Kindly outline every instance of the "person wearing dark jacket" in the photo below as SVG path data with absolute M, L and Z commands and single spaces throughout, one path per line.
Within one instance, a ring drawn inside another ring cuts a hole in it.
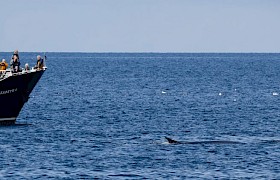
M 20 64 L 18 50 L 15 50 L 12 56 L 11 63 L 10 63 L 12 71 L 15 72 L 15 73 L 20 71 Z

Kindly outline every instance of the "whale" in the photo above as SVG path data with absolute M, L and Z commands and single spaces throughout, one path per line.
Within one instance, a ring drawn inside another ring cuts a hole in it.
M 217 140 L 201 141 L 179 141 L 172 139 L 168 137 L 165 137 L 165 138 L 168 142 L 170 144 L 244 144 L 244 143 L 236 141 L 231 141 L 221 140 Z

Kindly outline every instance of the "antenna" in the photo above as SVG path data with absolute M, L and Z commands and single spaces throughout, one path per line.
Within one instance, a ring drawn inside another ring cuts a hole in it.
M 45 51 L 44 53 L 44 67 L 47 67 L 46 64 L 47 57 Z

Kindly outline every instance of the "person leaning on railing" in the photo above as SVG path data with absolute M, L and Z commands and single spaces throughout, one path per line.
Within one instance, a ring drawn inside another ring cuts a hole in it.
M 35 68 L 38 69 L 43 69 L 44 65 L 44 61 L 39 54 L 37 57 L 37 62 Z
M 0 74 L 1 78 L 2 76 L 6 70 L 8 66 L 8 62 L 7 64 L 4 58 L 0 64 Z
M 1 72 L 5 71 L 8 67 L 8 62 L 7 64 L 5 59 L 2 59 L 2 62 L 0 64 L 0 68 Z

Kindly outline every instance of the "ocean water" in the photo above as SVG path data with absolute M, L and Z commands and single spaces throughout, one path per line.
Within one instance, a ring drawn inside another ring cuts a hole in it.
M 166 53 L 162 54 L 152 53 L 47 53 L 48 59 L 47 64 L 48 68 L 19 115 L 16 126 L 0 126 L 0 179 L 91 179 L 95 178 L 110 179 L 223 179 L 280 179 L 280 123 L 280 54 L 178 54 Z M 28 62 L 34 66 L 37 53 L 20 53 L 21 64 Z M 195 144 L 168 144 L 164 137 L 169 137 L 181 142 L 202 142 Z M 215 141 L 238 141 L 241 144 L 215 143 L 205 143 L 201 141 Z M 10 59 L 10 53 L 0 53 L 0 58 Z

